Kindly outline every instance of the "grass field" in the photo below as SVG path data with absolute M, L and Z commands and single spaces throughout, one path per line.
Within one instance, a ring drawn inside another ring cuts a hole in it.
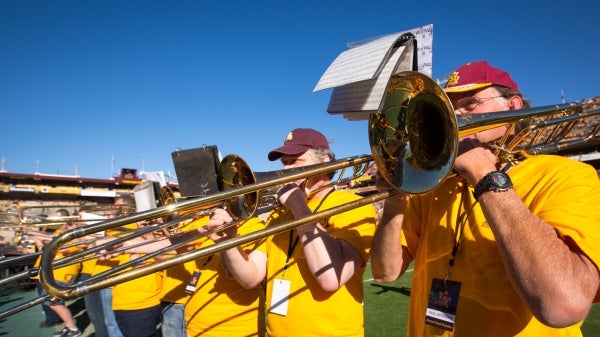
M 384 284 L 379 284 L 373 281 L 369 266 L 366 271 L 364 277 L 364 286 L 365 298 L 364 302 L 365 310 L 365 335 L 368 337 L 400 337 L 406 335 L 406 326 L 410 293 L 410 271 L 394 283 Z M 585 337 L 600 337 L 600 304 L 595 304 L 582 327 L 582 332 Z

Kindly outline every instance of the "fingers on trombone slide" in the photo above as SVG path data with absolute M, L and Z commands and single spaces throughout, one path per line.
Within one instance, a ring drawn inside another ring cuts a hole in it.
M 212 210 L 210 216 L 210 220 L 203 226 L 198 228 L 198 232 L 205 234 L 212 240 L 216 242 L 223 240 L 227 238 L 237 236 L 237 229 L 235 225 L 230 225 L 234 220 L 231 214 L 226 210 L 222 208 L 216 208 Z
M 118 243 L 110 244 L 110 242 L 114 241 L 118 238 L 114 237 L 107 237 L 103 238 L 99 238 L 94 241 L 89 247 L 98 247 L 102 246 L 104 249 L 99 250 L 96 254 L 100 260 L 108 260 L 114 258 L 119 255 L 123 253 L 122 247 L 124 247 L 124 243 Z

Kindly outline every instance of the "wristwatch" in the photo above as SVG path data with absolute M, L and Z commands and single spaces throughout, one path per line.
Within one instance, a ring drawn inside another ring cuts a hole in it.
M 484 176 L 475 186 L 473 194 L 476 200 L 478 200 L 479 196 L 483 193 L 487 191 L 492 191 L 499 192 L 506 191 L 512 188 L 512 182 L 509 176 L 505 173 L 501 171 L 492 171 Z

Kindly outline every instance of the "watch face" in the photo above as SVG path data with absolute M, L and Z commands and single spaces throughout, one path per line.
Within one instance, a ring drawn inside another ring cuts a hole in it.
M 507 184 L 507 180 L 505 176 L 504 175 L 499 173 L 495 173 L 495 174 L 490 175 L 490 177 L 494 184 L 498 186 L 504 186 Z

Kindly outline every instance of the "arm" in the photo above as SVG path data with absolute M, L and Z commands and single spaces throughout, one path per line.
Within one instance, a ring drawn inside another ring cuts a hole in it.
M 47 233 L 35 231 L 29 231 L 31 232 L 26 232 L 27 235 L 34 240 L 36 247 L 38 251 L 42 251 L 45 246 L 53 239 L 52 235 Z
M 559 236 L 553 227 L 529 211 L 513 189 L 503 192 L 483 192 L 479 199 L 480 205 L 493 232 L 508 275 L 513 285 L 536 317 L 545 324 L 556 327 L 565 327 L 576 323 L 584 319 L 590 309 L 600 283 L 599 273 L 595 265 L 574 245 L 569 245 Z M 488 172 L 496 170 L 495 157 L 491 152 L 481 147 L 477 147 L 466 152 L 457 158 L 455 166 L 462 176 L 468 179 L 471 184 L 476 184 Z
M 267 257 L 263 252 L 256 250 L 249 253 L 244 250 L 238 245 L 225 251 L 221 252 L 221 261 L 225 270 L 229 276 L 234 277 L 243 288 L 250 289 L 259 285 L 266 276 L 266 265 Z M 200 233 L 207 230 L 214 230 L 232 222 L 233 220 L 229 213 L 222 209 L 215 209 L 210 221 L 203 228 L 199 228 Z M 212 233 L 207 236 L 214 241 L 218 242 L 232 238 L 237 237 L 237 226 L 233 225 L 223 230 Z
M 552 227 L 534 215 L 525 207 L 516 193 L 511 190 L 503 193 L 484 192 L 480 198 L 480 204 L 493 231 L 507 272 L 513 284 L 538 319 L 549 326 L 562 327 L 571 325 L 584 319 L 589 311 L 600 282 L 597 267 L 575 247 L 570 247 L 560 238 Z
M 365 263 L 364 259 L 361 255 L 351 244 L 344 240 L 338 239 L 327 232 L 319 222 L 299 226 L 296 230 L 299 236 L 300 240 L 309 269 L 323 290 L 328 291 L 335 291 L 347 282 Z M 296 184 L 290 184 L 280 190 L 279 194 L 281 202 L 291 211 L 296 219 L 304 217 L 312 214 L 305 201 L 306 195 L 300 190 Z
M 106 247 L 98 252 L 99 258 L 101 260 L 109 260 L 123 254 L 129 254 L 142 255 L 150 253 L 169 247 L 171 244 L 170 240 L 167 238 L 159 240 L 148 239 L 138 236 L 121 243 L 109 245 L 109 243 L 117 239 L 117 237 L 107 237 L 98 239 L 93 242 L 90 247 L 107 245 Z M 175 252 L 176 251 L 168 251 L 155 257 L 158 260 L 164 260 L 177 253 Z
M 403 275 L 411 262 L 412 258 L 408 252 L 407 248 L 402 245 L 401 240 L 402 225 L 406 206 L 408 201 L 408 195 L 401 193 L 386 199 L 385 198 L 382 216 L 376 228 L 371 250 L 371 268 L 374 279 L 378 282 L 393 282 Z M 380 191 L 393 188 L 378 174 L 376 184 Z

